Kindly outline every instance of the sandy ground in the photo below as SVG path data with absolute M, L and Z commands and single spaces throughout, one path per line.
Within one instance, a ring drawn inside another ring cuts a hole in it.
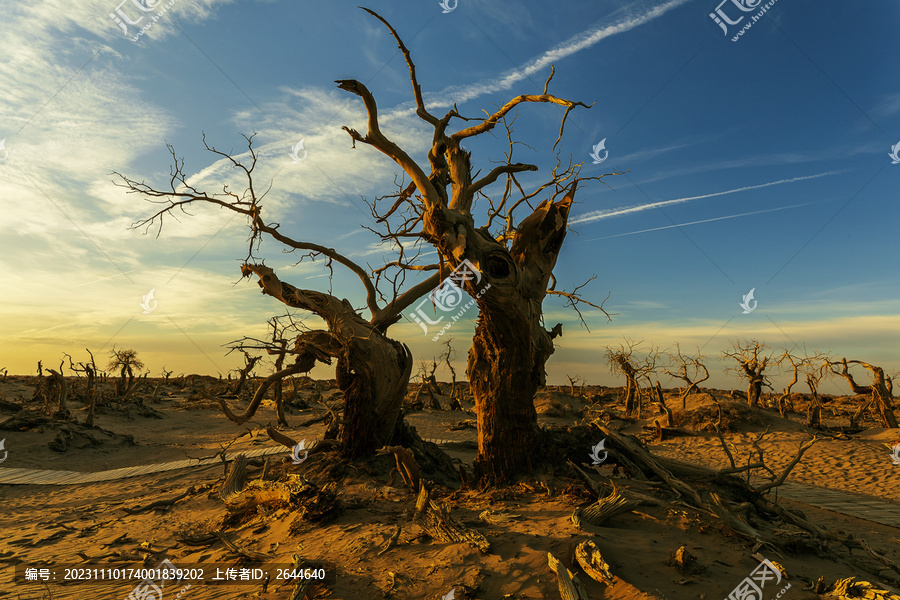
M 387 487 L 392 457 L 380 456 L 348 466 L 331 453 L 317 453 L 298 466 L 283 458 L 270 460 L 266 480 L 281 479 L 300 486 L 311 483 L 319 493 L 336 478 L 341 509 L 321 523 L 310 519 L 299 504 L 276 505 L 236 517 L 219 496 L 225 468 L 220 464 L 84 485 L 0 485 L 3 509 L 0 515 L 0 597 L 20 600 L 86 598 L 125 600 L 140 581 L 62 582 L 65 569 L 115 559 L 156 567 L 165 557 L 177 565 L 210 565 L 288 567 L 294 556 L 323 566 L 328 580 L 314 588 L 309 598 L 373 599 L 560 598 L 555 577 L 548 567 L 547 552 L 551 552 L 578 574 L 573 558 L 577 543 L 593 539 L 609 564 L 616 583 L 608 588 L 580 574 L 590 599 L 709 599 L 726 597 L 757 565 L 751 544 L 736 536 L 716 518 L 685 505 L 643 506 L 590 533 L 573 526 L 572 511 L 593 499 L 566 467 L 506 489 L 485 492 L 461 491 L 434 484 L 433 497 L 449 506 L 454 518 L 487 537 L 491 548 L 485 553 L 465 543 L 437 542 L 409 521 L 416 497 L 398 483 L 396 488 Z M 58 451 L 59 423 L 45 423 L 19 430 L 7 428 L 18 404 L 34 410 L 33 378 L 8 378 L 0 384 L 0 435 L 9 454 L 0 468 L 93 471 L 211 456 L 230 443 L 229 453 L 274 445 L 263 429 L 275 420 L 272 403 L 267 400 L 254 419 L 241 427 L 227 420 L 200 386 L 193 389 L 162 384 L 151 401 L 149 388 L 139 393 L 145 408 L 111 406 L 97 411 L 94 430 L 76 426 L 64 452 Z M 896 441 L 893 433 L 862 422 L 867 428 L 851 435 L 834 429 L 817 433 L 822 439 L 805 455 L 790 480 L 898 501 L 897 471 L 884 444 Z M 778 473 L 794 456 L 800 443 L 810 438 L 799 414 L 785 420 L 769 409 L 756 419 L 734 420 L 725 438 L 738 462 L 746 461 L 752 440 L 770 428 L 758 443 L 768 466 Z M 786 599 L 818 598 L 803 588 L 823 575 L 828 582 L 853 576 L 884 584 L 897 583 L 897 574 L 887 570 L 863 572 L 849 560 L 802 548 L 795 552 L 760 550 L 785 567 L 792 585 Z M 618 390 L 589 388 L 584 399 L 555 389 L 540 393 L 537 402 L 542 424 L 572 423 L 622 408 L 613 402 Z M 644 436 L 653 453 L 716 467 L 729 466 L 718 437 L 698 426 L 694 436 L 676 436 L 659 444 L 641 430 L 646 421 L 622 424 L 620 431 Z M 898 530 L 785 500 L 820 526 L 865 538 L 872 547 L 898 562 Z M 289 599 L 293 585 L 272 580 L 265 591 L 260 584 L 165 586 L 163 598 L 192 600 L 244 598 Z M 446 425 L 475 417 L 468 412 L 421 410 L 408 416 L 424 438 L 475 440 L 475 430 L 450 430 Z M 14 566 L 53 569 L 58 578 L 47 585 L 10 583 Z M 283 431 L 295 439 L 320 439 L 325 426 L 296 427 L 317 412 L 290 410 L 287 417 L 294 427 Z M 659 481 L 637 482 L 605 465 L 599 471 L 632 490 L 651 495 L 660 493 Z M 698 410 L 710 409 L 709 394 L 691 396 L 686 412 L 675 409 L 675 425 L 685 425 Z M 697 570 L 685 574 L 669 564 L 670 555 L 682 545 L 697 557 Z M 176 497 L 192 488 L 195 492 L 168 506 L 132 515 L 125 510 Z M 502 524 L 484 523 L 478 515 L 486 510 L 519 515 Z M 472 446 L 453 445 L 448 453 L 465 465 L 476 455 Z M 209 536 L 217 531 L 243 552 L 265 554 L 263 562 L 241 558 L 219 538 Z M 73 419 L 83 424 L 86 412 L 75 398 L 70 403 Z M 396 545 L 379 554 L 398 524 L 401 528 Z M 325 399 L 338 398 L 332 385 L 320 384 Z M 249 480 L 262 479 L 263 467 L 249 467 Z M 231 399 L 232 406 L 241 409 L 247 404 Z M 829 426 L 841 422 L 838 409 Z

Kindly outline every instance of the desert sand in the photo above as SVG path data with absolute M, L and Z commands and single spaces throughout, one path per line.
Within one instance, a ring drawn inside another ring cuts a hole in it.
M 213 378 L 147 382 L 128 404 L 109 401 L 96 408 L 94 427 L 84 427 L 85 408 L 71 397 L 69 420 L 40 417 L 40 403 L 33 399 L 34 377 L 8 376 L 0 384 L 0 435 L 9 454 L 0 466 L 0 476 L 12 469 L 91 472 L 212 457 L 213 463 L 100 482 L 51 485 L 3 483 L 0 597 L 21 600 L 86 598 L 126 600 L 140 580 L 60 582 L 62 569 L 117 560 L 154 568 L 167 558 L 173 565 L 290 566 L 295 558 L 326 570 L 326 579 L 306 588 L 307 598 L 373 599 L 560 598 L 556 576 L 547 564 L 549 551 L 576 575 L 591 599 L 724 599 L 760 564 L 754 553 L 781 564 L 785 579 L 767 586 L 763 598 L 772 598 L 790 582 L 784 597 L 794 599 L 828 597 L 811 591 L 821 576 L 825 586 L 852 576 L 886 590 L 900 583 L 900 575 L 858 550 L 819 547 L 816 540 L 791 528 L 782 547 L 757 547 L 713 515 L 676 496 L 657 479 L 636 479 L 612 460 L 593 467 L 587 443 L 578 464 L 596 482 L 662 500 L 658 505 L 641 505 L 598 526 L 573 524 L 572 513 L 597 497 L 566 463 L 505 489 L 481 491 L 441 483 L 442 478 L 423 470 L 432 498 L 448 507 L 457 523 L 484 536 L 490 547 L 436 540 L 412 520 L 417 495 L 398 478 L 390 487 L 389 473 L 396 463 L 388 453 L 349 465 L 324 444 L 297 465 L 286 451 L 248 462 L 245 490 L 289 486 L 292 495 L 242 504 L 225 502 L 222 489 L 229 464 L 220 458 L 278 446 L 265 431 L 275 420 L 274 406 L 267 399 L 252 421 L 240 426 L 228 420 L 212 397 L 218 383 Z M 898 507 L 898 467 L 892 463 L 889 448 L 900 432 L 876 428 L 876 422 L 862 418 L 858 431 L 842 431 L 847 412 L 858 406 L 859 397 L 824 398 L 823 429 L 807 429 L 802 395 L 795 395 L 796 412 L 783 419 L 774 408 L 753 411 L 718 389 L 690 395 L 683 411 L 675 389 L 666 393 L 676 426 L 659 441 L 649 418 L 624 419 L 619 389 L 590 386 L 575 390 L 553 386 L 540 391 L 536 403 L 542 428 L 599 423 L 621 435 L 636 435 L 653 455 L 718 469 L 730 464 L 712 425 L 717 419 L 715 399 L 725 408 L 721 430 L 738 464 L 746 463 L 756 437 L 766 465 L 778 475 L 813 434 L 819 438 L 789 475 L 786 482 L 841 491 L 850 505 L 870 498 L 875 506 Z M 436 440 L 458 466 L 470 466 L 477 450 L 472 399 L 463 393 L 460 410 L 450 411 L 447 395 L 437 397 L 441 410 L 415 406 L 417 384 L 410 385 L 406 418 L 423 439 Z M 778 504 L 796 509 L 821 528 L 862 539 L 890 562 L 900 562 L 897 528 L 778 496 Z M 286 412 L 291 426 L 280 431 L 309 447 L 324 437 L 325 423 L 299 425 L 326 412 L 312 398 L 339 409 L 340 394 L 333 382 L 306 382 Z M 294 599 L 295 582 L 271 580 L 267 583 L 165 585 L 163 599 Z M 591 539 L 608 564 L 614 583 L 605 586 L 584 574 L 574 559 L 576 545 Z M 57 570 L 57 580 L 44 584 L 11 582 L 15 566 Z M 696 559 L 681 569 L 671 559 L 681 547 Z M 228 400 L 233 409 L 246 407 L 246 398 Z M 753 483 L 770 481 L 756 468 Z M 750 526 L 763 527 L 755 515 L 745 517 Z

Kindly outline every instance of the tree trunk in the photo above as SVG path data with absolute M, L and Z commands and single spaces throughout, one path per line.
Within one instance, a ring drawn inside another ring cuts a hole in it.
M 639 414 L 639 387 L 636 380 L 630 375 L 626 374 L 627 380 L 625 402 L 625 409 L 626 415 L 633 416 Z
M 873 398 L 876 404 L 879 414 L 881 418 L 883 427 L 888 428 L 898 428 L 898 423 L 895 415 L 893 409 L 890 395 L 880 386 L 876 386 L 873 391 Z
M 748 403 L 751 408 L 758 408 L 761 394 L 763 381 L 761 377 L 757 378 L 754 377 L 749 381 L 747 394 L 748 396 Z
M 479 453 L 473 465 L 476 476 L 483 482 L 493 484 L 508 483 L 518 474 L 532 472 L 532 459 L 536 446 L 538 429 L 534 398 L 538 387 L 544 379 L 544 364 L 547 359 L 528 351 L 533 348 L 532 325 L 514 311 L 486 311 L 479 317 L 470 351 L 467 372 L 475 402 L 479 438 L 478 442 Z
M 340 432 L 343 456 L 351 460 L 372 454 L 376 448 L 390 444 L 398 431 L 398 421 L 412 370 L 413 358 L 407 346 L 383 335 L 381 327 L 363 319 L 349 302 L 324 293 L 300 289 L 278 279 L 273 270 L 265 266 L 245 264 L 243 270 L 244 275 L 256 274 L 265 293 L 292 307 L 313 311 L 328 323 L 328 331 L 319 330 L 301 333 L 292 352 L 298 356 L 298 363 L 268 377 L 243 415 L 235 416 L 223 405 L 230 419 L 242 424 L 253 415 L 269 385 L 300 372 L 308 372 L 317 361 L 329 364 L 336 358 L 336 380 L 344 395 L 344 417 Z

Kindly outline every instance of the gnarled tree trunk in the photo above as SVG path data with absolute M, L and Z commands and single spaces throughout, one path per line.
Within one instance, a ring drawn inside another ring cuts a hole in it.
M 245 275 L 256 274 L 264 293 L 272 296 L 289 306 L 314 312 L 326 321 L 330 330 L 305 332 L 298 336 L 293 353 L 298 356 L 295 364 L 273 374 L 259 387 L 244 415 L 232 415 L 223 402 L 223 407 L 231 420 L 242 423 L 252 417 L 270 385 L 286 377 L 311 370 L 316 361 L 328 364 L 336 358 L 336 379 L 344 395 L 344 422 L 340 432 L 343 455 L 351 460 L 371 453 L 378 447 L 390 444 L 396 432 L 400 413 L 413 365 L 412 355 L 404 344 L 386 337 L 378 326 L 363 319 L 349 302 L 321 292 L 300 289 L 279 280 L 272 269 L 263 265 L 245 264 L 242 270 Z

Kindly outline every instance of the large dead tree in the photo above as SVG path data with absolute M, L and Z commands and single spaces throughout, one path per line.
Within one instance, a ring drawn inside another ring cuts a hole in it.
M 892 403 L 892 377 L 885 375 L 883 368 L 865 362 L 843 358 L 841 362 L 829 362 L 831 372 L 846 379 L 854 394 L 864 394 L 869 396 L 869 400 L 877 411 L 882 422 L 884 428 L 897 428 L 898 426 Z M 849 365 L 857 364 L 868 370 L 872 380 L 869 385 L 858 385 L 849 370 Z M 841 366 L 841 371 L 836 370 L 835 366 Z
M 223 186 L 222 192 L 212 193 L 198 189 L 188 181 L 183 159 L 178 159 L 172 146 L 167 145 L 173 161 L 168 189 L 159 189 L 116 173 L 123 182 L 116 184 L 164 206 L 148 218 L 136 222 L 132 228 L 158 226 L 157 236 L 161 234 L 164 218 L 197 205 L 210 204 L 246 216 L 251 230 L 248 254 L 240 270 L 244 277 L 256 276 L 263 293 L 292 308 L 311 312 L 325 321 L 325 328 L 305 331 L 297 335 L 290 350 L 293 361 L 267 377 L 255 392 L 254 399 L 244 414 L 229 417 L 241 424 L 251 418 L 262 397 L 272 384 L 284 378 L 310 371 L 317 362 L 330 365 L 335 360 L 337 382 L 344 395 L 344 418 L 339 433 L 344 457 L 352 459 L 371 454 L 377 448 L 391 443 L 400 433 L 399 417 L 413 363 L 409 348 L 386 335 L 388 327 L 398 321 L 403 310 L 438 284 L 438 273 L 400 293 L 403 282 L 396 277 L 386 280 L 392 285 L 392 294 L 387 302 L 371 273 L 343 254 L 321 244 L 295 239 L 282 232 L 278 223 L 267 223 L 262 218 L 264 193 L 258 192 L 253 175 L 259 156 L 253 145 L 253 136 L 246 136 L 249 156 L 245 162 L 208 144 L 204 135 L 203 142 L 206 149 L 232 165 L 246 181 L 246 188 L 240 195 Z M 254 256 L 264 238 L 273 240 L 291 251 L 300 251 L 313 258 L 323 258 L 329 268 L 336 262 L 358 277 L 365 295 L 368 319 L 361 315 L 349 301 L 317 290 L 301 289 L 279 279 L 275 271 Z
M 740 377 L 747 380 L 748 384 L 747 392 L 748 404 L 752 407 L 758 407 L 763 387 L 770 387 L 767 376 L 765 372 L 772 358 L 771 354 L 764 356 L 766 349 L 765 345 L 755 340 L 733 341 L 732 351 L 723 351 L 724 355 L 737 361 L 738 365 L 735 369 L 729 369 L 736 371 Z
M 578 183 L 595 177 L 579 178 L 580 164 L 561 165 L 559 159 L 548 180 L 527 192 L 515 175 L 540 169 L 535 165 L 513 161 L 511 126 L 517 107 L 530 103 L 554 104 L 564 108 L 557 144 L 561 138 L 567 117 L 576 106 L 589 107 L 548 93 L 552 70 L 542 93 L 518 95 L 484 118 L 466 118 L 454 109 L 439 117 L 427 110 L 409 51 L 392 25 L 371 10 L 365 9 L 388 28 L 406 59 L 416 107 L 415 115 L 433 128 L 426 170 L 380 128 L 376 100 L 367 87 L 356 79 L 337 80 L 338 87 L 361 98 L 369 118 L 365 132 L 344 126 L 354 143 L 367 144 L 391 159 L 412 181 L 383 217 L 393 216 L 397 222 L 384 239 L 423 241 L 437 249 L 438 265 L 423 265 L 401 259 L 396 264 L 404 269 L 439 269 L 443 277 L 467 259 L 486 281 L 466 281 L 463 289 L 476 300 L 480 312 L 468 360 L 467 373 L 476 406 L 480 444 L 473 468 L 482 483 L 503 483 L 531 470 L 538 439 L 537 417 L 534 405 L 535 390 L 545 382 L 545 364 L 554 350 L 553 339 L 561 333 L 561 324 L 547 331 L 543 322 L 542 302 L 550 294 L 563 296 L 573 307 L 585 301 L 574 291 L 558 290 L 552 274 L 566 235 L 568 218 Z M 483 134 L 490 135 L 499 123 L 506 128 L 508 143 L 505 159 L 480 177 L 462 143 Z M 474 215 L 478 197 L 487 202 L 485 223 L 476 226 Z M 453 119 L 473 124 L 451 133 L 450 124 Z M 505 182 L 501 193 L 489 194 L 488 188 L 498 180 Z M 540 196 L 546 198 L 535 207 L 530 203 Z M 520 213 L 527 208 L 532 212 L 519 221 Z M 489 292 L 478 294 L 489 284 Z
M 664 368 L 664 372 L 674 378 L 681 379 L 686 384 L 680 392 L 680 398 L 682 402 L 682 410 L 686 409 L 686 399 L 690 394 L 699 392 L 699 384 L 709 379 L 709 373 L 707 367 L 701 362 L 705 359 L 698 349 L 697 356 L 686 355 L 681 352 L 680 347 L 676 342 L 676 354 L 670 354 L 669 359 L 672 365 L 674 372 Z

